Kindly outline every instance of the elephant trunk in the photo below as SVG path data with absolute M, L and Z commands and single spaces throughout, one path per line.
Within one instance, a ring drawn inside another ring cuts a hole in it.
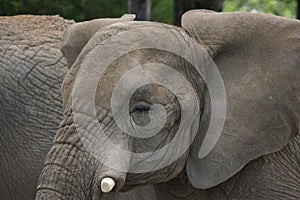
M 49 152 L 45 161 L 44 167 L 39 178 L 36 199 L 65 199 L 67 196 L 67 199 L 99 199 L 104 193 L 121 190 L 125 183 L 127 173 L 125 168 L 129 166 L 130 156 L 126 159 L 123 155 L 119 155 L 117 150 L 111 151 L 101 151 L 102 159 L 96 159 L 91 152 L 87 150 L 76 131 L 76 127 L 72 123 L 72 117 L 66 117 L 62 122 L 63 126 L 59 130 L 56 136 L 54 144 Z M 124 148 L 125 144 L 127 148 L 129 147 L 126 139 L 119 143 L 116 148 Z M 117 171 L 115 166 L 122 166 L 123 171 Z M 103 160 L 110 161 L 112 166 L 103 163 Z
M 100 196 L 100 191 L 97 186 L 97 180 L 95 176 L 96 168 L 97 164 L 94 158 L 91 157 L 88 153 L 78 150 L 76 146 L 69 144 L 62 144 L 56 143 L 52 148 L 48 154 L 45 162 L 44 167 L 39 178 L 36 199 L 93 199 L 94 196 Z
M 76 147 L 72 147 L 68 144 L 55 144 L 50 151 L 47 157 L 44 167 L 40 176 L 37 191 L 36 200 L 45 199 L 63 199 L 67 197 L 67 199 L 99 199 L 105 193 L 113 191 L 119 191 L 125 185 L 126 173 L 116 171 L 105 166 L 94 159 L 89 153 L 76 150 Z M 77 151 L 75 155 L 75 151 Z

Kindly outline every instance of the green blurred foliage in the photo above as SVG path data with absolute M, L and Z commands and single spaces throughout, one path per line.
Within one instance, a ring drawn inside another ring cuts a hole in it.
M 73 19 L 76 21 L 82 21 L 96 18 L 111 17 L 119 17 L 127 12 L 127 0 L 0 0 L 0 15 L 34 14 L 40 14 L 51 15 L 58 14 L 63 17 L 69 19 Z M 225 0 L 223 11 L 253 11 L 274 14 L 292 18 L 295 18 L 296 14 L 296 0 Z M 174 0 L 152 0 L 152 20 L 157 21 L 173 24 L 174 6 Z
M 296 18 L 296 12 L 297 4 L 296 0 L 225 0 L 223 7 L 223 11 L 228 12 L 236 11 L 257 12 L 272 14 L 278 15 L 290 18 Z
M 65 18 L 69 19 L 73 19 L 76 21 L 80 21 L 104 17 L 119 17 L 127 12 L 127 0 L 0 0 L 0 15 L 15 15 L 20 14 L 55 15 L 57 14 Z
M 169 24 L 173 24 L 174 20 L 174 0 L 153 0 L 151 1 L 152 7 L 151 5 L 152 13 L 152 20 L 155 21 L 163 22 Z

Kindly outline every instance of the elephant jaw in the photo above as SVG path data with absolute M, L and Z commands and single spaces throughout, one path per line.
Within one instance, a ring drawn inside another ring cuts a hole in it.
M 106 177 L 102 179 L 101 182 L 101 190 L 103 193 L 107 193 L 112 191 L 112 190 L 115 186 L 116 185 L 115 181 L 111 178 L 110 177 Z

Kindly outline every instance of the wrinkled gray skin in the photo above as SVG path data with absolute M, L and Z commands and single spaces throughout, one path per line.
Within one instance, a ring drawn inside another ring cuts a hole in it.
M 43 167 L 44 160 L 51 146 L 56 132 L 63 117 L 63 113 L 61 93 L 61 84 L 68 69 L 65 59 L 60 50 L 62 37 L 65 29 L 68 25 L 73 24 L 73 21 L 65 20 L 57 16 L 26 16 L 4 17 L 0 17 L 0 128 L 0 199 L 10 200 L 23 199 L 33 199 L 36 194 L 36 189 L 39 175 Z M 151 192 L 151 188 L 142 189 L 138 192 L 131 192 L 127 194 L 112 194 L 107 198 L 112 199 L 128 199 L 128 196 L 132 196 L 137 199 L 142 199 L 141 194 Z M 91 22 L 97 25 L 105 23 L 107 25 L 124 19 L 106 19 L 97 24 L 98 20 Z
M 75 79 L 81 66 L 86 64 L 86 60 L 98 60 L 91 56 L 93 52 L 100 56 L 106 49 L 101 48 L 101 43 L 107 40 L 113 35 L 121 34 L 126 30 L 136 29 L 140 27 L 149 27 L 153 30 L 157 28 L 166 26 L 158 23 L 144 22 L 129 22 L 121 23 L 101 29 L 90 39 L 88 44 L 83 48 L 64 79 L 62 91 L 63 95 L 64 116 L 52 147 L 46 158 L 45 165 L 39 179 L 37 199 L 99 199 L 103 195 L 99 189 L 101 180 L 108 176 L 117 181 L 113 191 L 123 191 L 144 185 L 153 185 L 157 199 L 298 199 L 300 195 L 300 146 L 299 127 L 300 111 L 299 96 L 300 74 L 299 70 L 300 64 L 300 25 L 299 21 L 268 15 L 249 13 L 217 13 L 194 10 L 184 14 L 182 21 L 182 28 L 167 26 L 171 30 L 179 30 L 183 37 L 173 37 L 174 41 L 182 40 L 188 34 L 204 47 L 214 60 L 223 77 L 227 99 L 227 110 L 225 123 L 221 136 L 212 151 L 203 160 L 197 157 L 205 132 L 210 111 L 210 105 L 205 85 L 201 77 L 182 59 L 157 50 L 141 50 L 129 53 L 115 62 L 98 84 L 95 101 L 98 120 L 107 129 L 111 139 L 117 146 L 131 151 L 140 152 L 158 149 L 173 138 L 180 116 L 179 103 L 171 92 L 158 85 L 145 86 L 134 93 L 129 105 L 132 116 L 136 123 L 143 125 L 148 124 L 149 118 L 140 112 L 148 112 L 147 107 L 139 108 L 140 102 L 146 102 L 151 105 L 159 103 L 167 107 L 169 117 L 159 136 L 150 140 L 133 140 L 127 137 L 117 138 L 121 134 L 112 118 L 110 107 L 110 99 L 112 87 L 124 72 L 123 67 L 132 64 L 137 65 L 149 62 L 163 62 L 183 73 L 192 84 L 198 96 L 202 113 L 199 132 L 189 150 L 169 166 L 153 172 L 136 174 L 117 171 L 106 166 L 91 155 L 83 144 L 74 123 L 72 107 L 72 91 Z M 127 161 L 118 157 L 118 151 L 112 152 L 99 152 L 103 159 L 109 159 L 121 164 Z M 137 41 L 129 35 L 119 40 L 120 45 L 124 41 L 129 45 L 136 45 Z M 73 34 L 80 35 L 81 30 L 77 28 L 76 33 L 67 32 L 65 42 Z M 76 45 L 80 37 L 69 41 L 63 45 Z M 153 35 L 160 43 L 160 35 Z M 188 128 L 185 133 L 188 138 L 190 133 Z M 144 194 L 145 199 L 155 199 Z M 91 127 L 83 127 L 93 133 Z M 71 54 L 63 48 L 65 55 Z M 92 63 L 93 67 L 98 67 L 97 63 Z
M 60 92 L 61 83 L 63 78 L 67 71 L 66 62 L 59 50 L 60 43 L 65 27 L 73 22 L 68 21 L 56 16 L 51 17 L 19 16 L 14 17 L 0 17 L 0 24 L 0 128 L 0 199 L 31 199 L 35 196 L 37 182 L 39 173 L 42 168 L 44 159 L 47 153 L 50 148 L 58 126 L 62 117 L 62 102 Z

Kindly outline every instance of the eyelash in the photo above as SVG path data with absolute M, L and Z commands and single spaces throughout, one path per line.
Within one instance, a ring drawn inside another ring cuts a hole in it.
M 143 105 L 139 106 L 135 106 L 134 111 L 139 112 L 145 112 L 150 110 L 150 106 L 146 106 Z
M 136 112 L 148 112 L 149 111 L 151 107 L 148 103 L 144 102 L 141 102 L 136 105 L 135 106 L 133 111 Z

